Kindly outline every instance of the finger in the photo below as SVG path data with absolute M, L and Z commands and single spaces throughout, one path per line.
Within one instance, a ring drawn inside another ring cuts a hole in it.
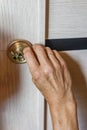
M 50 64 L 50 60 L 49 60 L 45 50 L 45 47 L 41 45 L 34 45 L 33 48 L 34 51 L 40 64 L 40 65 L 44 66 L 42 65 L 46 65 Z
M 59 68 L 60 64 L 58 60 L 55 56 L 53 51 L 48 47 L 46 47 L 46 51 L 49 58 L 53 65 L 56 69 Z
M 66 64 L 64 60 L 60 55 L 58 52 L 59 51 L 53 50 L 55 56 L 59 61 L 62 66 L 66 66 Z
M 60 62 L 62 66 L 63 70 L 63 74 L 64 78 L 65 79 L 67 84 L 70 83 L 68 84 L 72 84 L 72 82 L 68 82 L 72 80 L 71 79 L 70 73 L 67 66 L 65 61 L 64 60 L 60 55 L 58 52 L 59 51 L 54 50 L 54 53 L 57 58 Z M 66 84 L 66 86 L 67 86 L 67 85 Z
M 24 57 L 26 60 L 28 65 L 31 72 L 32 73 L 36 71 L 39 66 L 39 63 L 31 47 L 28 47 L 23 50 L 24 56 Z

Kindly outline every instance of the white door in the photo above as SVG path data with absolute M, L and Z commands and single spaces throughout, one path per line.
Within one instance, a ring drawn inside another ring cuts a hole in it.
M 37 43 L 44 44 L 45 42 L 45 0 L 0 0 L 0 130 L 43 130 L 44 128 L 44 100 L 42 96 L 40 94 L 38 90 L 37 90 L 32 82 L 32 79 L 26 64 L 18 65 L 15 64 L 10 61 L 7 56 L 7 46 L 9 42 L 15 39 L 24 39 L 28 40 L 33 43 Z
M 49 0 L 49 22 L 48 37 L 46 38 L 51 39 L 55 39 L 72 38 L 87 37 L 87 0 Z M 61 54 L 65 60 L 68 65 L 72 78 L 73 84 L 72 88 L 77 101 L 78 109 L 78 113 L 79 129 L 82 130 L 87 130 L 87 50 L 78 50 L 74 51 L 70 51 L 62 52 Z M 46 130 L 52 130 L 52 124 L 50 118 L 49 110 L 47 107 L 47 123 Z

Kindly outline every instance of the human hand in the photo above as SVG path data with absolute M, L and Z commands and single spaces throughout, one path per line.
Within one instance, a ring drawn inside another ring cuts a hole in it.
M 33 45 L 32 48 L 30 47 L 24 49 L 24 56 L 26 60 L 29 67 L 30 71 L 32 75 L 32 79 L 34 83 L 44 96 L 49 105 L 52 119 L 53 127 L 54 130 L 78 130 L 77 113 L 76 105 L 75 100 L 73 96 L 71 88 L 72 84 L 70 75 L 65 62 L 56 50 L 52 50 L 48 47 L 45 47 L 41 45 Z
M 65 100 L 69 100 L 69 102 L 71 98 L 72 100 L 71 83 L 71 78 L 65 62 L 56 50 L 52 50 L 48 47 L 45 47 L 41 45 L 33 45 L 31 49 L 31 47 L 25 48 L 23 52 L 24 52 L 24 56 L 28 64 L 30 71 L 32 75 L 32 79 L 34 83 L 44 96 L 47 101 L 49 105 L 53 105 L 57 103 L 57 104 L 61 102 L 61 104 L 65 102 Z

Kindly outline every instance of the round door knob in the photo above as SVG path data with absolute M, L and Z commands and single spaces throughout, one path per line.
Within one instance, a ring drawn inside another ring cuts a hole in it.
M 8 46 L 7 50 L 7 54 L 10 60 L 15 63 L 17 64 L 21 64 L 26 63 L 26 61 L 23 54 L 23 50 L 25 47 L 32 46 L 32 45 L 29 41 L 25 40 L 22 40 L 18 39 L 20 40 L 15 40 L 11 42 Z

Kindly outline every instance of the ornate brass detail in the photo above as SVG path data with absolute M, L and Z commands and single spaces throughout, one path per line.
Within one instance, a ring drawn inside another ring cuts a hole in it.
M 20 40 L 15 40 L 11 42 L 8 46 L 7 50 L 7 54 L 10 60 L 15 63 L 17 64 L 21 64 L 26 63 L 26 59 L 25 61 L 23 54 L 23 50 L 25 47 L 32 46 L 32 45 L 29 41 L 25 40 L 18 39 Z

